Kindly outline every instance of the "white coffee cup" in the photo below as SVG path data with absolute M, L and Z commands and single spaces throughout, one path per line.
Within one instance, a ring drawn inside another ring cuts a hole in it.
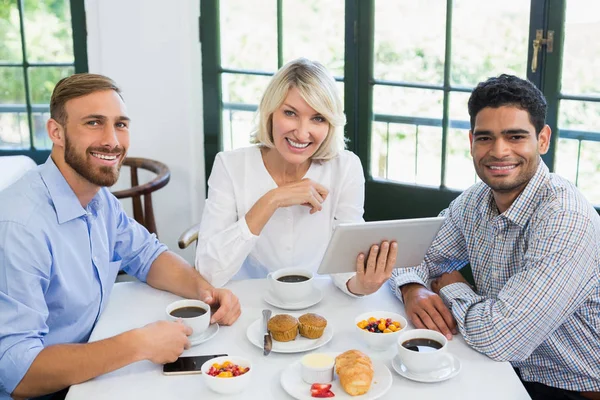
M 411 372 L 418 373 L 426 373 L 438 370 L 451 364 L 452 360 L 452 356 L 447 350 L 447 345 L 448 341 L 444 335 L 436 331 L 425 329 L 413 329 L 401 332 L 398 338 L 397 344 L 398 352 L 398 356 L 403 365 Z M 441 348 L 423 352 L 408 349 L 403 345 L 407 342 L 416 339 L 426 339 L 434 341 L 441 345 Z
M 193 331 L 189 338 L 197 337 L 201 334 L 209 327 L 211 314 L 210 306 L 202 301 L 198 300 L 186 299 L 188 300 L 179 300 L 172 303 L 167 306 L 166 309 L 167 318 L 172 321 L 176 321 L 181 319 L 184 324 L 190 327 Z M 203 309 L 205 312 L 201 315 L 193 317 L 180 317 L 172 315 L 172 312 L 179 309 L 185 308 L 186 307 L 195 307 Z
M 311 271 L 301 268 L 284 268 L 271 273 L 267 276 L 271 290 L 278 298 L 287 303 L 296 303 L 306 299 L 311 295 L 313 288 L 313 274 Z M 308 278 L 300 282 L 290 282 L 280 281 L 280 279 L 292 276 L 300 276 Z

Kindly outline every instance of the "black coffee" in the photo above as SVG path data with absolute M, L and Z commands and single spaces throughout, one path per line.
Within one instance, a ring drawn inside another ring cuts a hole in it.
M 205 308 L 194 306 L 186 306 L 188 307 L 183 307 L 175 309 L 170 312 L 170 315 L 176 318 L 192 318 L 200 316 L 205 314 L 206 312 Z
M 290 283 L 294 283 L 303 282 L 309 280 L 309 277 L 304 276 L 300 275 L 288 275 L 277 278 L 278 281 L 283 282 Z
M 402 343 L 402 346 L 410 350 L 418 352 L 432 352 L 441 348 L 443 345 L 435 340 L 422 338 L 411 339 L 406 341 Z

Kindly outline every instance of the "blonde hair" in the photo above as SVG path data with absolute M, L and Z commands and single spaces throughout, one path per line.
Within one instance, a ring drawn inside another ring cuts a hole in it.
M 273 142 L 272 127 L 273 114 L 284 102 L 291 88 L 296 88 L 304 100 L 315 110 L 324 117 L 329 124 L 329 130 L 326 138 L 311 158 L 315 160 L 328 160 L 337 156 L 339 152 L 345 149 L 345 141 L 343 129 L 346 119 L 343 110 L 343 105 L 333 77 L 322 64 L 303 58 L 299 58 L 284 65 L 273 77 L 264 93 L 260 102 L 256 117 L 257 123 L 252 133 L 251 142 L 271 148 L 275 147 Z
M 65 105 L 69 100 L 87 95 L 98 91 L 113 90 L 122 98 L 121 91 L 113 80 L 105 76 L 96 74 L 84 73 L 80 73 L 61 79 L 56 85 L 53 91 L 50 102 L 50 117 L 63 126 L 67 121 L 67 117 Z

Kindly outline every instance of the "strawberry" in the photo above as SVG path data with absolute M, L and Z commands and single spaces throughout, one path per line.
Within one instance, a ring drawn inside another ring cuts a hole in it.
M 311 391 L 313 390 L 324 391 L 331 390 L 329 389 L 333 386 L 331 384 L 327 384 L 313 383 L 311 387 Z
M 334 393 L 333 392 L 329 390 L 323 391 L 315 391 L 311 390 L 311 396 L 317 398 L 326 398 L 335 397 Z

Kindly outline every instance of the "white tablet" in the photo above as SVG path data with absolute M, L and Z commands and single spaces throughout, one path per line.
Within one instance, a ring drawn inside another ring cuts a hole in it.
M 321 274 L 356 272 L 356 257 L 362 251 L 367 257 L 372 244 L 380 244 L 383 240 L 396 241 L 398 245 L 398 253 L 395 268 L 415 266 L 420 264 L 446 217 L 435 217 L 431 218 L 403 219 L 397 220 L 349 223 L 343 223 L 336 227 L 330 240 L 327 249 L 317 272 Z

